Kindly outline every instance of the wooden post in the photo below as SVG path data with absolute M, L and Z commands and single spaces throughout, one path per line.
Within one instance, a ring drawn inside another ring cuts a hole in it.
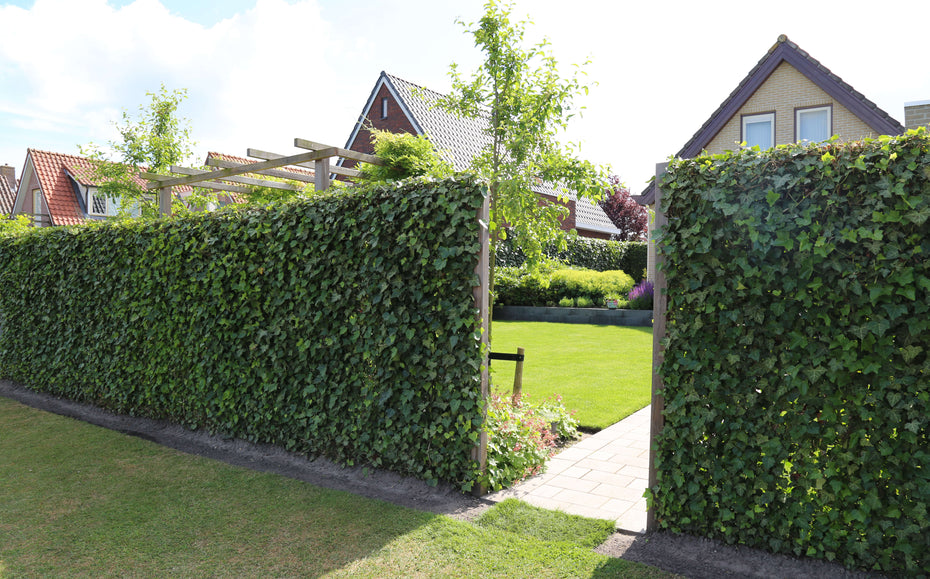
M 314 165 L 315 185 L 316 191 L 324 191 L 330 187 L 330 158 L 316 159 Z
M 158 203 L 159 207 L 159 211 L 161 215 L 171 215 L 172 211 L 171 202 L 172 202 L 171 195 L 172 187 L 163 187 L 159 189 Z
M 524 362 L 518 358 L 515 365 L 515 370 L 514 383 L 512 397 L 512 405 L 516 406 L 522 394 L 522 384 L 523 366 Z M 518 356 L 523 356 L 525 352 L 524 348 L 518 346 L 517 351 Z
M 664 426 L 664 387 L 661 374 L 657 371 L 664 358 L 664 347 L 661 343 L 666 334 L 667 308 L 667 286 L 664 268 L 665 258 L 656 248 L 656 270 L 654 286 L 654 296 L 653 363 L 649 466 L 648 485 L 653 489 L 657 483 L 656 459 L 657 447 L 656 439 Z M 659 231 L 669 223 L 662 202 L 662 193 L 659 185 L 660 179 L 666 171 L 668 162 L 656 164 L 655 231 Z M 657 531 L 657 522 L 653 506 L 647 510 L 646 531 Z
M 489 397 L 489 374 L 488 367 L 489 339 L 488 335 L 490 314 L 489 301 L 490 277 L 490 257 L 489 230 L 490 196 L 486 190 L 484 196 L 484 201 L 478 213 L 480 247 L 476 272 L 480 284 L 472 289 L 481 325 L 481 346 L 483 354 L 483 361 L 481 369 L 481 399 L 486 402 Z M 485 473 L 487 469 L 487 454 L 488 436 L 483 426 L 487 418 L 485 410 L 478 442 L 472 452 L 472 456 L 478 463 L 480 472 Z M 476 496 L 481 496 L 487 493 L 485 485 L 477 484 L 473 491 Z

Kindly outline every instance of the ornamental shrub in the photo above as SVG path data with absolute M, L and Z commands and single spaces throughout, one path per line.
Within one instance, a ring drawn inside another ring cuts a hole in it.
M 634 284 L 630 276 L 621 271 L 608 271 L 600 272 L 582 269 L 560 268 L 550 265 L 536 271 L 531 271 L 526 268 L 497 268 L 494 302 L 498 305 L 536 306 L 554 306 L 560 303 L 563 298 L 574 300 L 582 299 L 590 305 L 603 305 L 608 295 L 624 295 L 631 290 Z
M 610 241 L 570 235 L 567 240 L 567 248 L 561 251 L 556 245 L 551 245 L 545 249 L 545 256 L 568 266 L 584 268 L 597 271 L 622 270 L 639 279 L 644 279 L 647 265 L 647 246 L 645 242 L 633 241 Z M 508 234 L 508 238 L 498 244 L 495 256 L 495 262 L 498 267 L 522 267 L 526 260 L 524 254 L 513 241 L 512 236 Z
M 558 443 L 577 438 L 577 422 L 565 408 L 560 397 L 551 398 L 538 405 L 531 404 L 526 395 L 514 399 L 494 393 L 488 401 L 486 427 L 488 434 L 488 462 L 487 471 L 482 481 L 488 489 L 494 491 L 509 487 L 529 477 L 544 471 L 546 460 L 555 454 Z
M 628 295 L 629 309 L 636 309 L 649 310 L 653 309 L 653 304 L 654 286 L 653 282 L 647 280 L 643 280 L 632 289 Z
M 648 232 L 648 211 L 646 207 L 638 203 L 631 198 L 629 189 L 622 185 L 618 176 L 612 175 L 609 180 L 611 188 L 607 190 L 605 198 L 601 199 L 598 203 L 617 229 L 621 231 L 617 239 L 623 241 L 646 241 Z

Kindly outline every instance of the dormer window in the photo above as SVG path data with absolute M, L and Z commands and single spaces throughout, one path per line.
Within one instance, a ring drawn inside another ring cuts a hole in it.
M 742 116 L 742 132 L 741 141 L 744 141 L 749 148 L 757 146 L 762 150 L 768 149 L 774 146 L 774 134 L 775 112 Z
M 87 206 L 89 215 L 100 216 L 115 216 L 118 212 L 119 205 L 117 200 L 110 199 L 100 193 L 96 187 L 88 187 L 87 192 Z
M 381 118 L 383 119 L 387 118 L 388 114 L 388 98 L 384 96 L 381 100 Z
M 823 141 L 829 139 L 832 134 L 832 106 L 819 106 L 821 107 L 802 108 L 796 109 L 795 130 L 797 141 L 805 141 L 814 143 Z

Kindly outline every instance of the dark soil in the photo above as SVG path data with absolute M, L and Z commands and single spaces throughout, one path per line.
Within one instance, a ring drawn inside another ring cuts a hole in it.
M 450 485 L 429 486 L 425 482 L 381 470 L 358 467 L 342 467 L 323 458 L 312 459 L 271 446 L 230 439 L 200 431 L 191 431 L 168 422 L 114 414 L 91 405 L 78 403 L 37 392 L 11 382 L 0 380 L 0 395 L 38 409 L 69 417 L 134 436 L 185 452 L 260 471 L 269 472 L 304 481 L 322 487 L 341 490 L 411 508 L 450 516 L 463 520 L 472 520 L 494 503 L 462 493 Z M 820 561 L 776 555 L 750 548 L 729 546 L 712 540 L 663 532 L 642 535 L 617 532 L 595 551 L 606 555 L 644 563 L 693 579 L 728 577 L 764 578 L 818 577 L 827 578 L 878 577 L 849 571 L 840 566 Z

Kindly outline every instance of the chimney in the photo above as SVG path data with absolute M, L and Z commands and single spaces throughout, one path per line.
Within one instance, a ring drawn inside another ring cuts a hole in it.
M 6 180 L 10 187 L 10 188 L 15 190 L 17 185 L 15 173 L 15 168 L 6 164 L 0 167 L 0 175 Z
M 906 129 L 913 129 L 922 126 L 930 126 L 930 100 L 925 100 L 906 103 L 904 104 L 905 116 L 905 125 Z

